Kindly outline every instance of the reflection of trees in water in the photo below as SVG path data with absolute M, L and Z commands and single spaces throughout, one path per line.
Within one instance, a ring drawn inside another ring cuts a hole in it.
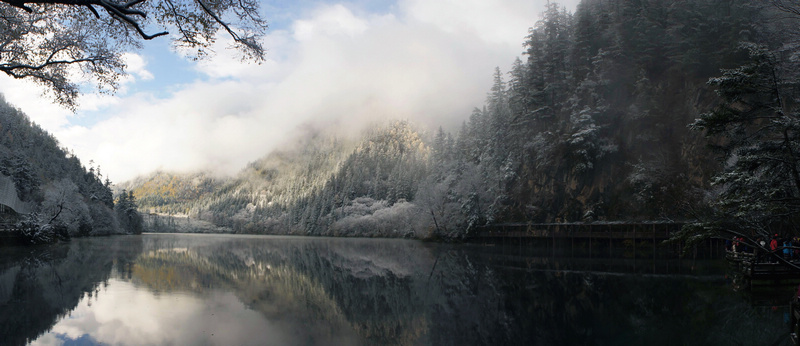
M 301 330 L 310 334 L 305 341 L 312 343 L 327 340 L 346 331 L 356 333 L 370 344 L 468 344 L 644 344 L 769 343 L 785 329 L 775 315 L 753 307 L 717 279 L 702 277 L 657 275 L 639 276 L 629 274 L 553 270 L 550 264 L 547 270 L 532 269 L 526 258 L 516 263 L 505 261 L 491 262 L 481 250 L 465 246 L 435 245 L 393 240 L 323 239 L 284 238 L 279 240 L 259 238 L 237 238 L 233 240 L 203 242 L 198 246 L 180 242 L 145 243 L 145 256 L 135 262 L 154 273 L 167 267 L 193 274 L 172 273 L 173 278 L 181 278 L 185 290 L 202 290 L 208 287 L 232 289 L 245 304 L 272 319 L 291 319 L 291 326 L 326 326 L 319 330 Z M 157 250 L 166 243 L 176 250 L 166 252 Z M 742 316 L 752 316 L 746 321 L 737 321 Z
M 734 344 L 763 345 L 772 344 L 787 335 L 780 315 L 752 306 L 736 292 L 732 292 L 724 283 L 714 279 L 664 276 L 641 276 L 607 273 L 591 273 L 544 271 L 516 271 L 512 273 L 498 273 L 504 280 L 506 314 L 513 317 L 515 327 L 511 339 L 527 344 L 543 344 L 680 345 Z
M 224 242 L 213 242 L 187 250 L 182 243 L 169 243 L 174 250 L 159 249 L 166 243 L 147 243 L 143 254 L 134 265 L 134 280 L 156 289 L 167 288 L 200 292 L 208 288 L 232 290 L 245 305 L 261 313 L 273 322 L 282 323 L 297 336 L 302 336 L 300 343 L 326 343 L 351 334 L 357 334 L 367 340 L 384 344 L 413 344 L 423 333 L 426 324 L 419 304 L 409 300 L 409 294 L 416 292 L 409 277 L 415 270 L 411 265 L 426 257 L 407 251 L 418 247 L 410 244 L 348 240 L 343 242 L 331 240 L 332 244 L 319 240 L 285 239 L 280 242 L 249 239 L 238 239 Z M 388 250 L 385 256 L 377 256 L 375 250 Z
M 239 261 L 231 261 L 230 253 L 220 253 L 220 257 L 210 259 L 199 255 L 193 251 L 155 251 L 146 253 L 137 260 L 133 267 L 133 281 L 145 285 L 155 292 L 188 291 L 203 295 L 210 290 L 225 290 L 234 292 L 242 303 L 252 309 L 260 312 L 267 318 L 277 323 L 290 321 L 294 323 L 283 323 L 283 329 L 292 328 L 292 335 L 302 335 L 310 341 L 317 340 L 335 340 L 341 336 L 341 329 L 348 327 L 337 305 L 326 294 L 321 286 L 306 276 L 285 266 L 274 266 L 260 262 L 251 262 L 249 266 L 244 265 Z
M 83 295 L 93 295 L 116 267 L 120 276 L 157 292 L 183 291 L 203 295 L 215 290 L 232 291 L 243 303 L 297 337 L 297 343 L 326 344 L 356 336 L 370 344 L 532 344 L 771 344 L 786 334 L 781 315 L 766 308 L 755 307 L 723 283 L 703 281 L 708 277 L 668 276 L 638 276 L 627 274 L 580 272 L 574 264 L 540 263 L 521 256 L 506 260 L 495 254 L 487 256 L 486 249 L 460 245 L 431 244 L 394 240 L 149 235 L 142 237 L 82 239 L 15 254 L 4 252 L 0 262 L 0 333 L 6 342 L 19 345 L 38 336 L 77 305 Z
M 20 345 L 35 339 L 46 331 L 78 305 L 79 301 L 86 295 L 92 296 L 99 290 L 100 284 L 107 281 L 115 263 L 123 264 L 130 260 L 140 247 L 141 243 L 138 237 L 109 237 L 109 238 L 75 239 L 71 242 L 39 247 L 5 248 L 0 263 L 0 331 L 3 344 Z

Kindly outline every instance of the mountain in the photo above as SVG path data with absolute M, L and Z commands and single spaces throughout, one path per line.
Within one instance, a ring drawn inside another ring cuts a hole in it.
M 203 198 L 212 193 L 223 185 L 225 178 L 218 178 L 213 175 L 201 172 L 190 174 L 175 174 L 161 171 L 157 171 L 149 175 L 116 185 L 117 193 L 129 190 L 136 190 L 134 195 L 141 210 L 147 212 L 155 212 L 176 215 L 186 214 L 188 210 L 187 204 Z
M 24 215 L 9 210 L 1 214 L 3 224 L 12 224 L 29 242 L 49 242 L 59 238 L 68 238 L 73 236 L 98 235 L 141 232 L 141 225 L 135 204 L 129 203 L 116 204 L 110 187 L 111 181 L 103 178 L 99 166 L 86 169 L 77 157 L 60 146 L 55 138 L 29 119 L 24 113 L 10 105 L 0 96 L 0 175 L 13 182 L 17 199 L 26 206 Z
M 420 138 L 420 134 L 406 122 L 399 122 L 383 128 L 376 127 L 366 132 L 361 142 L 327 133 L 312 132 L 283 149 L 274 151 L 244 168 L 239 174 L 231 178 L 212 178 L 206 173 L 182 174 L 157 173 L 119 185 L 133 192 L 142 210 L 160 214 L 177 214 L 192 219 L 205 221 L 240 232 L 252 233 L 339 234 L 333 229 L 345 231 L 342 227 L 324 227 L 320 224 L 333 225 L 336 221 L 355 222 L 354 217 L 373 213 L 379 210 L 390 211 L 394 205 L 412 198 L 416 190 L 416 181 L 421 181 L 427 162 L 427 147 Z M 396 233 L 401 231 L 392 229 L 383 229 L 380 234 Z M 151 216 L 152 222 L 170 222 Z M 179 198 L 174 196 L 197 196 L 194 198 Z M 413 231 L 407 228 L 404 234 Z
M 726 212 L 718 199 L 727 193 L 734 202 L 746 200 L 733 180 L 717 184 L 726 173 L 747 147 L 732 148 L 729 141 L 760 122 L 759 115 L 772 109 L 795 115 L 797 49 L 797 19 L 770 5 L 741 0 L 699 0 L 676 3 L 672 1 L 583 0 L 573 15 L 551 1 L 524 41 L 526 60 L 517 59 L 507 74 L 497 69 L 485 105 L 474 110 L 457 133 L 422 131 L 405 121 L 374 129 L 351 142 L 321 133 L 306 138 L 287 149 L 273 152 L 198 197 L 157 207 L 161 210 L 177 210 L 238 232 L 368 236 L 463 237 L 482 226 L 509 222 L 690 221 Z M 776 131 L 769 148 L 788 148 L 789 157 L 775 162 L 794 162 L 794 115 L 786 115 L 783 137 Z M 148 192 L 145 182 L 131 187 L 139 201 L 169 199 L 162 193 Z M 739 177 L 771 177 L 759 172 L 759 158 L 768 159 L 767 154 L 748 159 L 750 169 Z M 769 74 L 758 80 L 754 75 L 771 70 L 775 92 L 760 91 Z M 749 185 L 747 196 L 775 195 L 774 190 L 797 191 L 778 183 L 769 195 Z M 728 119 L 714 132 L 702 127 L 713 120 Z M 784 172 L 800 171 L 796 165 L 788 168 Z

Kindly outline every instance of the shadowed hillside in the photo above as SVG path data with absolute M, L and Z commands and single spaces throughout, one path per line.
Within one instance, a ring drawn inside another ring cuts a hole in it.
M 15 213 L 2 213 L 0 223 L 15 225 L 25 242 L 41 243 L 77 236 L 114 234 L 121 233 L 141 233 L 141 227 L 135 205 L 122 198 L 124 203 L 116 203 L 111 190 L 111 181 L 102 175 L 100 167 L 94 167 L 91 161 L 88 170 L 75 155 L 60 146 L 55 138 L 29 119 L 24 113 L 8 104 L 0 96 L 0 176 L 11 181 L 15 191 L 4 191 L 8 195 L 15 193 L 23 208 Z

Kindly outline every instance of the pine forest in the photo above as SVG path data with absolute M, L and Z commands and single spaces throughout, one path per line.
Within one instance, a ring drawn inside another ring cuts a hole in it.
M 661 1 L 584 0 L 573 14 L 551 1 L 523 41 L 524 59 L 515 60 L 510 71 L 496 70 L 484 104 L 476 107 L 459 129 L 425 129 L 405 120 L 376 124 L 356 139 L 318 130 L 248 165 L 234 178 L 218 178 L 208 174 L 173 174 L 162 172 L 120 185 L 133 193 L 149 225 L 167 232 L 169 222 L 209 222 L 225 232 L 461 239 L 483 226 L 517 222 L 544 223 L 665 221 L 690 223 L 700 227 L 755 227 L 766 234 L 776 227 L 796 227 L 800 179 L 798 173 L 798 90 L 797 19 L 783 9 L 767 3 L 737 0 Z

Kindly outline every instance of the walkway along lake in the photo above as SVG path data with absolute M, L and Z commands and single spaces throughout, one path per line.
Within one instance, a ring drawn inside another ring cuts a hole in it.
M 148 344 L 279 345 L 379 344 L 414 345 L 632 345 L 689 345 L 730 344 L 767 345 L 788 343 L 788 300 L 793 290 L 779 292 L 774 300 L 755 299 L 737 288 L 722 258 L 682 259 L 645 253 L 626 254 L 624 249 L 607 255 L 589 254 L 577 247 L 560 249 L 532 244 L 434 244 L 408 240 L 320 238 L 222 235 L 148 234 L 138 236 L 77 239 L 65 243 L 36 247 L 4 247 L 0 256 L 0 332 L 3 344 L 57 345 L 66 343 L 138 345 Z

